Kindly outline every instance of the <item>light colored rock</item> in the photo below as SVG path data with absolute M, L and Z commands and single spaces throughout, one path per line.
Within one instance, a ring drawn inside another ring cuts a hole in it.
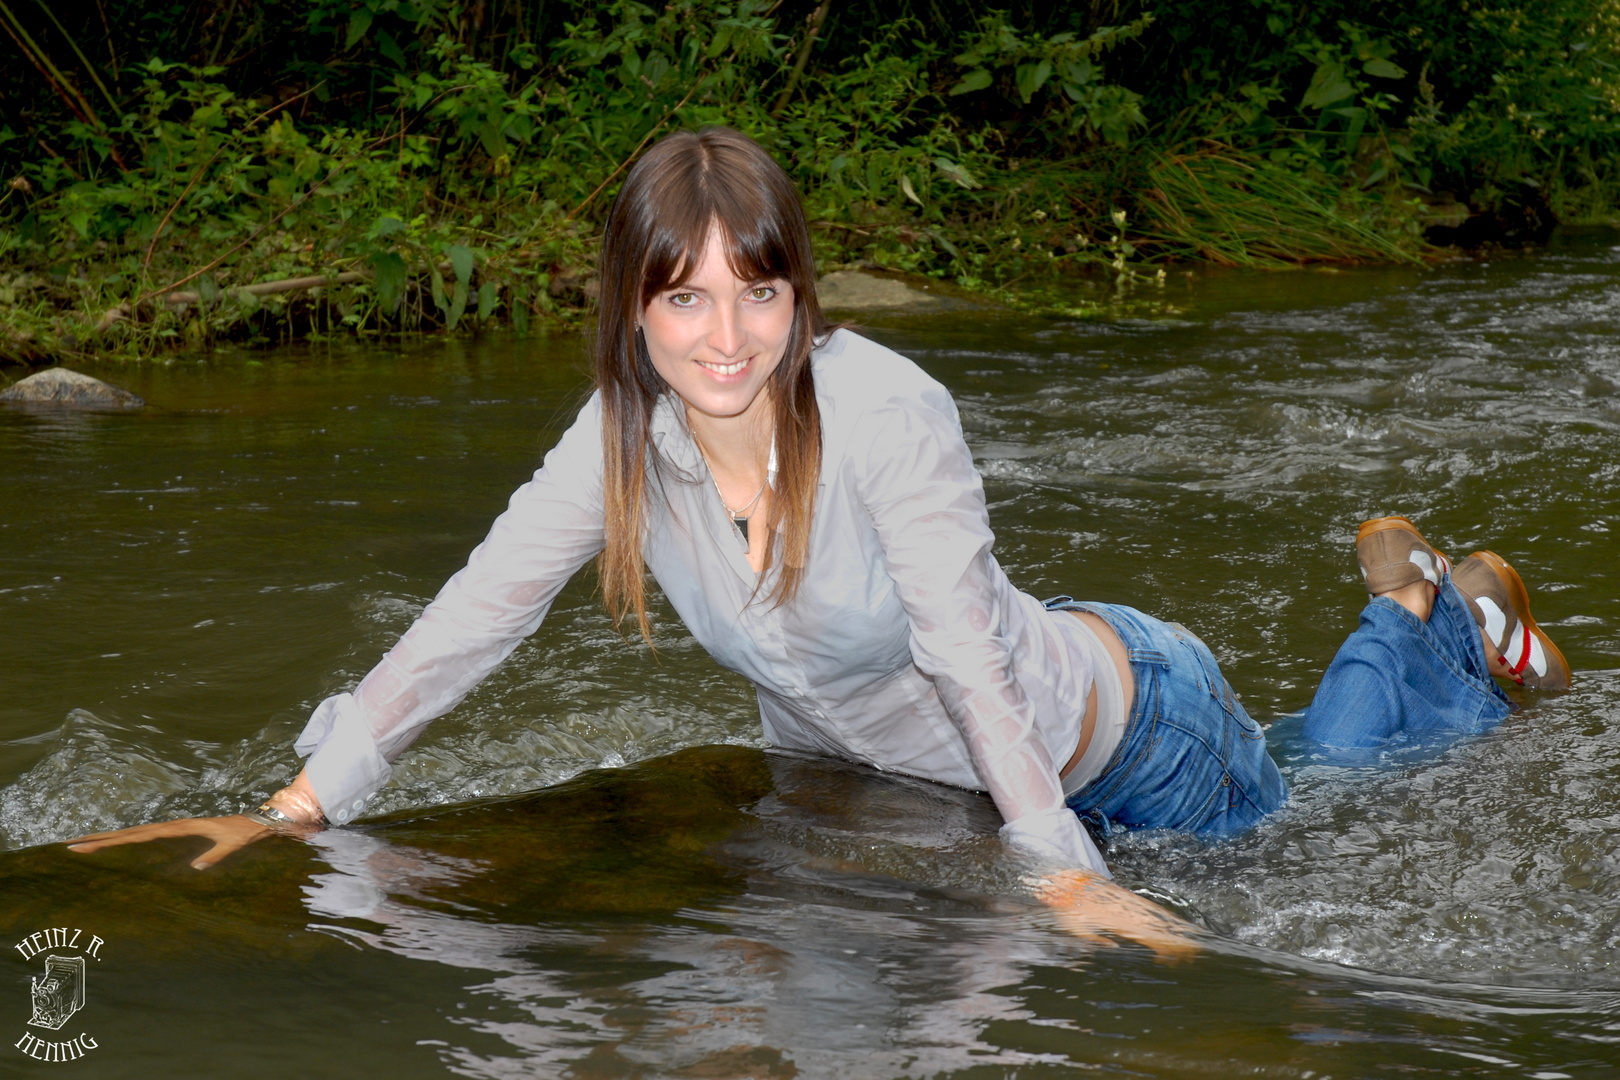
M 845 270 L 827 274 L 818 281 L 817 292 L 821 307 L 828 310 L 858 311 L 873 310 L 922 310 L 944 306 L 940 298 L 896 279 L 863 272 Z
M 15 405 L 45 406 L 68 409 L 102 410 L 113 409 L 138 409 L 146 406 L 144 400 L 126 390 L 64 367 L 56 367 L 34 374 L 0 391 L 0 402 Z

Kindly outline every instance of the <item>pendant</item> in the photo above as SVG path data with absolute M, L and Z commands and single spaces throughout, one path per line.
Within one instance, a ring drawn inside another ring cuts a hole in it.
M 732 519 L 734 525 L 737 529 L 741 536 L 743 544 L 743 550 L 746 555 L 749 551 L 748 517 L 737 517 L 733 516 Z

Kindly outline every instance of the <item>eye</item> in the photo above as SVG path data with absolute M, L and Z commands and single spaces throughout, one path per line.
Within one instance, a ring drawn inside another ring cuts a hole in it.
M 689 307 L 694 305 L 697 299 L 695 294 L 688 292 L 683 292 L 670 295 L 670 302 L 679 307 Z
M 777 294 L 777 289 L 771 286 L 756 286 L 748 292 L 749 299 L 758 302 L 762 302 L 774 298 Z

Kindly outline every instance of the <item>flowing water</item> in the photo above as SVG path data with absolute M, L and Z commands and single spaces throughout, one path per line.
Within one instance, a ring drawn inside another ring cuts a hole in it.
M 580 343 L 568 338 L 219 354 L 205 361 L 99 371 L 154 403 L 140 416 L 0 412 L 0 934 L 8 946 L 50 926 L 101 938 L 84 977 L 85 1005 L 57 1032 L 27 1024 L 45 950 L 11 949 L 0 1004 L 0 1072 L 129 1075 L 867 1077 L 913 1076 L 1620 1077 L 1620 526 L 1620 235 L 1585 233 L 1538 252 L 1426 269 L 1173 276 L 1149 317 L 1088 324 L 973 312 L 870 319 L 869 332 L 914 358 L 955 392 L 990 495 L 1000 560 L 1026 590 L 1130 603 L 1189 625 L 1211 644 L 1294 784 L 1290 805 L 1251 834 L 1216 846 L 1152 832 L 1129 835 L 1109 854 L 1119 880 L 1210 930 L 1201 954 L 1178 962 L 1070 937 L 1031 896 L 987 798 L 828 761 L 765 752 L 747 685 L 719 669 L 665 616 L 657 656 L 614 633 L 583 574 L 505 666 L 410 750 L 362 827 L 260 843 L 210 872 L 191 871 L 181 841 L 77 856 L 54 842 L 95 829 L 247 807 L 294 774 L 291 743 L 316 701 L 354 684 L 451 574 L 571 417 L 585 386 Z M 1363 603 L 1351 546 L 1360 520 L 1403 512 L 1454 555 L 1487 546 L 1512 560 L 1577 674 L 1572 693 L 1538 697 L 1483 737 L 1326 758 L 1300 742 L 1296 717 Z M 71 1065 L 35 1062 L 14 1044 L 84 1034 L 96 1045 Z

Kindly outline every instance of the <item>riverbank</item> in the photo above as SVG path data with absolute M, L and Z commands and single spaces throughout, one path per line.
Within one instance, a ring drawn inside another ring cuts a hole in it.
M 54 260 L 41 249 L 0 258 L 0 365 L 31 367 L 97 357 L 139 361 L 230 344 L 257 347 L 308 341 L 583 329 L 592 314 L 597 233 L 551 213 L 475 204 L 445 206 L 436 218 L 377 218 L 369 238 L 394 241 L 383 254 L 329 257 L 351 240 L 344 220 L 313 215 L 224 244 L 216 221 L 165 233 L 162 244 L 66 244 Z M 852 206 L 812 221 L 820 269 L 846 282 L 832 307 L 849 312 L 906 307 L 929 293 L 1074 318 L 1110 317 L 1161 307 L 1156 291 L 1169 273 L 1205 265 L 1283 269 L 1322 264 L 1419 263 L 1462 257 L 1464 250 L 1434 240 L 1517 246 L 1541 242 L 1551 230 L 1551 216 L 1511 219 L 1480 213 L 1452 200 L 1411 198 L 1401 190 L 1336 190 L 1232 153 L 1214 151 L 1173 159 L 1161 155 L 1143 165 L 1152 186 L 1111 192 L 1096 201 L 1117 208 L 1099 222 L 1062 212 L 1078 187 L 1100 187 L 1095 176 L 1053 181 L 1062 164 L 1021 163 L 993 181 L 1008 189 L 1022 176 L 1025 205 L 990 225 L 965 219 L 926 222 L 905 207 Z M 898 290 L 863 286 L 863 281 L 905 282 Z
M 941 0 L 924 11 L 821 0 L 681 0 L 656 11 L 633 3 L 449 7 L 365 3 L 267 9 L 232 32 L 235 4 L 183 0 L 190 18 L 153 21 L 140 0 L 105 0 L 105 41 L 75 40 L 45 9 L 7 15 L 19 54 L 0 54 L 12 94 L 0 133 L 0 360 L 29 364 L 91 353 L 137 360 L 209 345 L 581 325 L 590 311 L 597 237 L 619 181 L 648 144 L 672 130 L 727 123 L 760 140 L 803 192 L 822 270 L 874 269 L 938 281 L 1002 302 L 1083 317 L 1108 313 L 1179 265 L 1287 266 L 1433 260 L 1436 246 L 1537 242 L 1559 221 L 1602 220 L 1620 203 L 1620 8 L 1563 0 L 1511 12 L 1430 0 L 1392 6 L 1341 0 L 1299 8 L 1282 0 L 1119 0 L 1014 15 Z

